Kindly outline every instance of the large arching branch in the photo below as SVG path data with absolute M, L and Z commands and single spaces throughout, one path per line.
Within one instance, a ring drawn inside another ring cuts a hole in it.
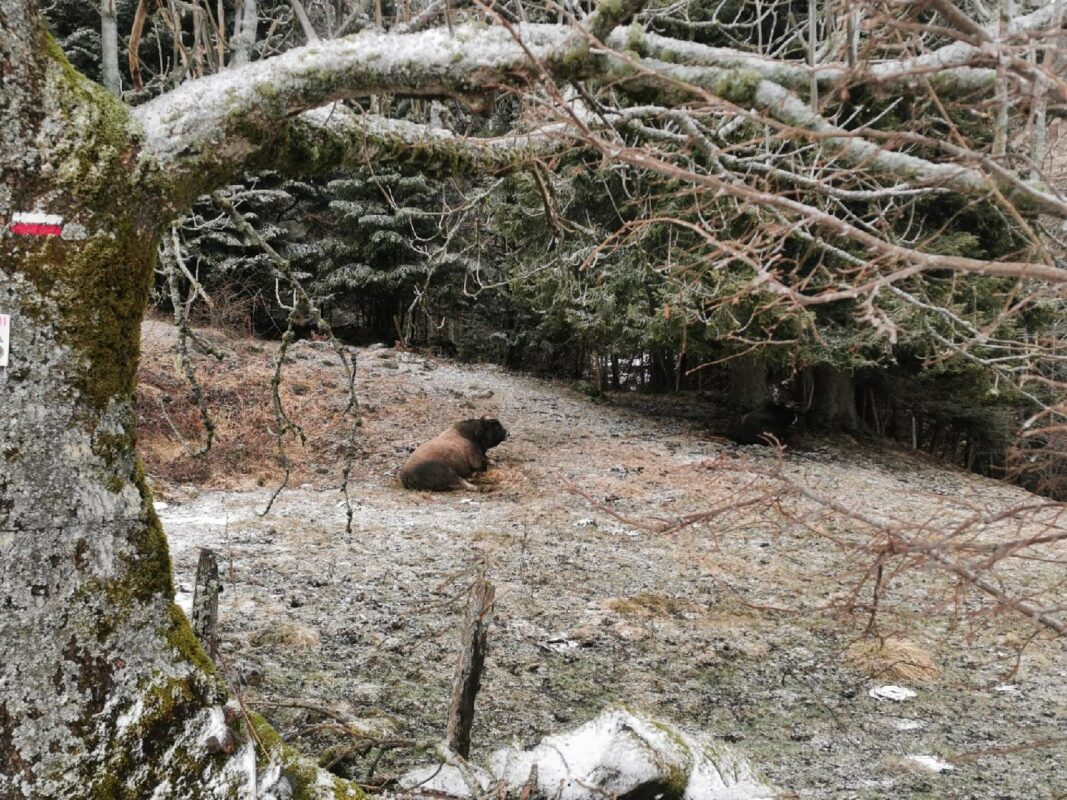
M 577 26 L 523 24 L 519 40 L 508 29 L 474 24 L 409 33 L 364 32 L 343 39 L 316 42 L 274 58 L 187 83 L 133 111 L 133 115 L 145 129 L 140 157 L 143 171 L 159 176 L 177 208 L 234 174 L 270 160 L 266 153 L 282 154 L 290 147 L 277 145 L 278 138 L 301 130 L 284 125 L 285 120 L 336 101 L 386 93 L 428 97 L 454 97 L 473 107 L 483 106 L 487 95 L 502 86 L 527 84 L 547 72 L 557 77 L 578 77 L 591 71 L 588 36 L 603 38 L 614 28 L 628 21 L 648 0 L 616 0 L 601 5 Z
M 826 154 L 844 164 L 920 186 L 938 187 L 978 198 L 1000 195 L 1021 206 L 1062 218 L 1067 217 L 1067 203 L 1044 187 L 1027 182 L 1004 169 L 983 171 L 960 161 L 940 163 L 884 147 L 828 121 L 791 90 L 805 85 L 812 73 L 803 65 L 658 37 L 618 26 L 640 5 L 632 2 L 606 5 L 580 25 L 468 25 L 410 33 L 365 32 L 340 40 L 317 42 L 279 57 L 188 83 L 133 111 L 146 130 L 141 157 L 147 169 L 160 168 L 176 208 L 245 169 L 284 166 L 287 152 L 301 153 L 301 171 L 310 171 L 306 159 L 337 161 L 337 148 L 320 148 L 300 137 L 305 125 L 284 124 L 301 113 L 339 100 L 383 93 L 458 98 L 473 106 L 483 105 L 487 94 L 506 85 L 525 85 L 547 76 L 558 79 L 627 79 L 622 86 L 635 91 L 678 89 L 680 84 L 753 111 L 812 139 Z M 957 42 L 922 57 L 850 71 L 838 66 L 818 67 L 817 78 L 827 88 L 862 79 L 878 82 L 914 80 L 915 72 L 949 69 L 967 86 L 990 85 L 993 72 L 963 66 L 983 54 L 979 48 Z M 483 160 L 515 162 L 522 154 L 509 154 L 502 142 L 491 148 L 436 135 L 421 140 L 420 148 L 432 143 L 444 161 L 479 166 Z M 371 125 L 359 143 L 381 153 L 402 140 Z M 1016 20 L 1015 31 L 1039 30 L 1050 23 L 1051 13 L 1044 9 Z M 614 50 L 598 49 L 598 34 L 603 34 Z M 352 161 L 352 149 L 341 147 L 343 162 Z
M 369 32 L 299 48 L 278 57 L 188 83 L 134 110 L 133 115 L 144 127 L 144 142 L 140 157 L 147 173 L 157 172 L 173 188 L 174 202 L 181 205 L 240 171 L 255 166 L 266 166 L 267 155 L 293 149 L 280 138 L 300 131 L 285 122 L 304 112 L 344 99 L 384 93 L 459 98 L 470 104 L 480 104 L 493 87 L 533 80 L 545 66 L 561 74 L 584 59 L 588 47 L 581 33 L 561 26 L 531 25 L 523 27 L 524 49 L 503 29 L 469 25 L 455 27 L 455 36 L 442 29 L 403 35 Z M 312 158 L 313 142 L 304 154 Z
M 489 138 L 465 137 L 443 128 L 369 114 L 357 113 L 342 104 L 338 103 L 305 112 L 286 124 L 284 133 L 271 142 L 259 156 L 263 167 L 286 173 L 309 175 L 343 166 L 356 166 L 383 160 L 416 162 L 424 172 L 435 173 L 491 174 L 516 170 L 533 158 L 540 158 L 574 145 L 575 137 L 571 128 L 561 123 L 547 124 L 532 130 Z M 255 158 L 250 164 L 253 168 L 260 166 Z

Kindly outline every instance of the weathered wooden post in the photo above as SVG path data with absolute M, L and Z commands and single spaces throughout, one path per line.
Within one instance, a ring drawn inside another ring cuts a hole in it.
M 217 649 L 218 597 L 222 590 L 219 578 L 218 561 L 215 552 L 208 548 L 201 548 L 196 572 L 192 612 L 192 625 L 195 633 L 209 654 L 214 658 Z
M 471 588 L 468 610 L 463 631 L 461 652 L 457 663 L 447 729 L 448 749 L 465 759 L 469 757 L 475 700 L 480 687 L 481 677 L 484 668 L 489 618 L 495 598 L 495 588 L 481 572 Z

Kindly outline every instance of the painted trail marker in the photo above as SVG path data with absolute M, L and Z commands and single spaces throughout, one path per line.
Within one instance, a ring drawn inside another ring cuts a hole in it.
M 33 212 L 17 212 L 11 217 L 10 230 L 17 235 L 54 236 L 60 236 L 63 231 L 63 217 L 59 215 L 46 214 Z
M 8 364 L 10 348 L 10 339 L 9 335 L 10 329 L 10 315 L 0 314 L 0 368 L 6 368 Z

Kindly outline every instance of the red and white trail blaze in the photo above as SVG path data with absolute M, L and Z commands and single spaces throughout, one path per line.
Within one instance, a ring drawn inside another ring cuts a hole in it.
M 10 230 L 17 235 L 59 236 L 63 231 L 63 217 L 59 215 L 53 215 L 40 213 L 18 212 L 11 217 Z

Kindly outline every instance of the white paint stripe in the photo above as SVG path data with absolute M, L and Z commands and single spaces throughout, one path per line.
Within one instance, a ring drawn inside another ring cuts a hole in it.
M 10 316 L 5 314 L 0 314 L 0 368 L 4 368 L 8 367 L 9 361 L 10 344 L 9 340 L 10 330 Z
M 16 212 L 12 218 L 12 223 L 19 224 L 27 224 L 50 225 L 61 226 L 64 218 L 60 215 L 53 215 L 40 213 L 26 212 Z

